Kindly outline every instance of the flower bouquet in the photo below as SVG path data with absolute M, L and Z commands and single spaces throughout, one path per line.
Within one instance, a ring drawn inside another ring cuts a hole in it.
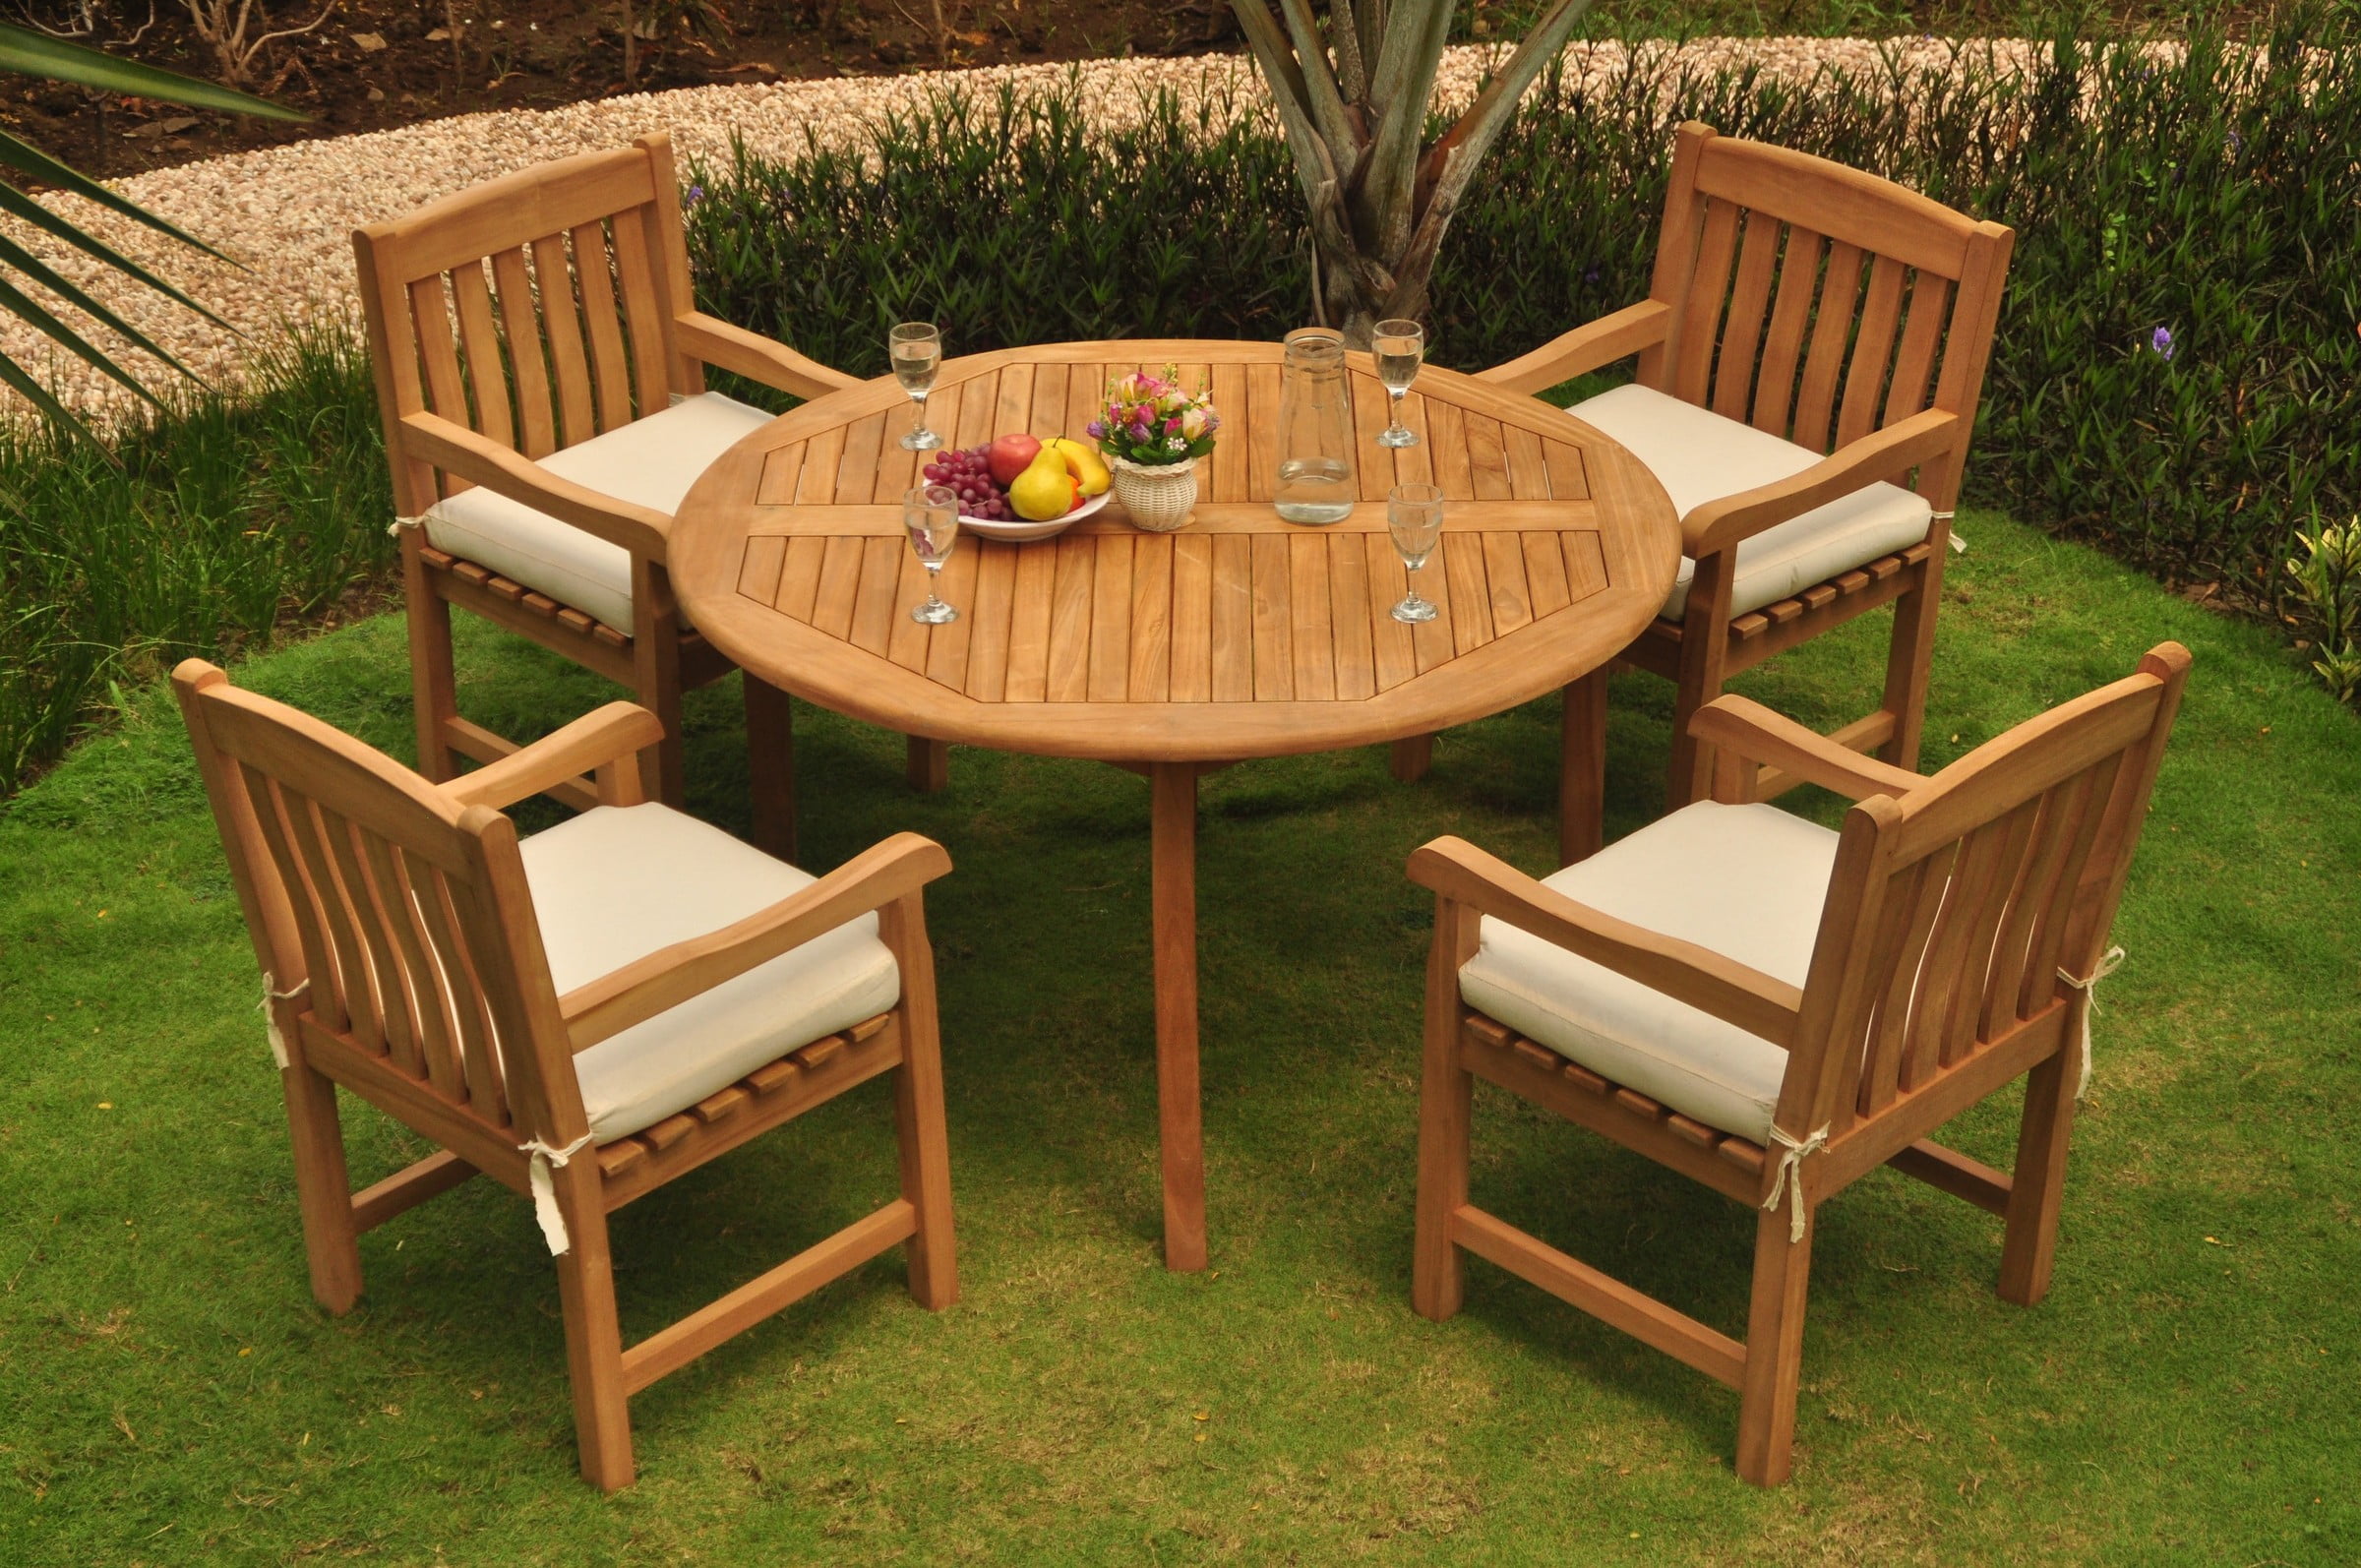
M 1191 392 L 1180 386 L 1177 368 L 1168 366 L 1163 377 L 1134 372 L 1111 383 L 1103 409 L 1085 428 L 1109 458 L 1116 493 L 1136 525 L 1154 532 L 1174 531 L 1189 522 L 1197 493 L 1196 462 L 1212 452 L 1221 420 L 1204 389 Z

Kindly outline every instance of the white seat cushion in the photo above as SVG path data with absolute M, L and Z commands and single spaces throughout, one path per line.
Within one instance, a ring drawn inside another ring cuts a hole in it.
M 1786 1049 L 1488 916 L 1482 923 L 1480 951 L 1461 969 L 1461 993 L 1469 1005 L 1596 1072 L 1725 1132 L 1766 1142 L 1786 1065 Z M 1764 804 L 1735 806 L 1703 801 L 1684 808 L 1544 880 L 1545 885 L 1597 910 L 1658 933 L 1693 942 L 1800 988 L 1806 978 L 1838 843 L 1836 833 Z
M 1662 483 L 1680 517 L 1706 503 L 1799 474 L 1822 458 L 1801 446 L 1644 387 L 1629 384 L 1572 405 L 1568 412 L 1594 426 L 1631 452 Z M 1738 543 L 1731 614 L 1752 611 L 1925 538 L 1933 510 L 1922 497 L 1890 483 L 1879 481 Z M 1661 616 L 1682 619 L 1696 564 L 1685 555 Z
M 652 803 L 627 808 L 601 807 L 522 841 L 521 853 L 556 989 L 562 995 L 648 953 L 732 924 L 812 884 L 816 878 L 684 814 Z M 591 1132 L 603 1144 L 684 1110 L 787 1052 L 891 1008 L 899 999 L 898 969 L 870 913 L 583 1051 L 574 1057 Z
M 630 553 L 620 546 L 478 485 L 439 503 L 426 513 L 426 537 L 437 548 L 473 562 L 627 633 L 633 629 Z M 706 392 L 547 455 L 538 462 L 552 474 L 614 497 L 671 514 L 702 472 L 740 439 L 768 422 L 770 415 L 718 393 Z

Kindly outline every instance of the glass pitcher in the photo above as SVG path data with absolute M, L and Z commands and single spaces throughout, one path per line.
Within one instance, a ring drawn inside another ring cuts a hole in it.
M 1356 497 L 1354 415 L 1350 397 L 1342 333 L 1322 327 L 1293 330 L 1286 337 L 1277 446 L 1279 460 L 1275 506 L 1280 518 L 1293 523 L 1321 525 L 1341 521 L 1352 513 Z

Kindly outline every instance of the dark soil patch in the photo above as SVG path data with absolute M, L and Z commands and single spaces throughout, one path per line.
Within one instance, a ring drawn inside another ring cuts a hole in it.
M 28 80 L 0 79 L 0 124 L 92 175 L 113 178 L 245 149 L 392 127 L 458 113 L 557 105 L 635 90 L 1123 56 L 1188 54 L 1235 48 L 1238 30 L 1224 0 L 635 0 L 640 39 L 627 80 L 623 0 L 587 5 L 549 0 L 333 0 L 333 14 L 315 30 L 268 44 L 257 58 L 249 90 L 313 116 L 301 125 L 215 114 Z M 61 33 L 89 26 L 85 44 L 212 81 L 225 78 L 217 54 L 199 37 L 182 0 L 155 0 L 152 25 L 145 0 L 30 0 L 34 21 Z M 250 34 L 302 26 L 320 12 L 291 0 L 257 0 Z

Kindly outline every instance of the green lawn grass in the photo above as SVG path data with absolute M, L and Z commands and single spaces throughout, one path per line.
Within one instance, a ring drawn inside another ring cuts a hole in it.
M 2055 1290 L 2031 1311 L 1996 1299 L 1997 1221 L 1890 1172 L 1848 1189 L 1820 1222 L 1793 1484 L 1766 1494 L 1733 1478 L 1734 1395 L 1479 1262 L 1464 1313 L 1438 1327 L 1408 1307 L 1420 974 L 1429 907 L 1400 871 L 1416 843 L 1453 830 L 1540 871 L 1552 839 L 1554 703 L 1544 701 L 1445 736 L 1427 782 L 1392 784 L 1379 750 L 1241 765 L 1206 782 L 1200 890 L 1213 1271 L 1180 1278 L 1159 1267 L 1143 786 L 1116 769 L 958 751 L 946 794 L 907 793 L 896 737 L 808 711 L 799 745 L 806 857 L 817 870 L 901 827 L 939 837 L 959 868 L 930 895 L 939 960 L 964 1299 L 938 1316 L 915 1308 L 882 1259 L 636 1399 L 640 1481 L 609 1500 L 576 1479 L 554 1276 L 525 1203 L 486 1181 L 465 1186 L 363 1238 L 364 1304 L 333 1321 L 308 1297 L 282 1116 L 255 1004 L 259 981 L 177 721 L 159 690 L 7 808 L 0 839 L 0 1560 L 30 1565 L 366 1560 L 405 1563 L 1437 1561 L 1585 1563 L 2348 1563 L 2361 1556 L 2353 1469 L 2361 1395 L 2355 1089 L 2361 1086 L 2361 732 L 2264 629 L 2209 615 L 2097 556 L 1990 515 L 1969 515 L 1937 651 L 1927 760 L 1936 764 L 2180 637 L 2199 663 L 2117 932 L 2131 961 L 2102 991 L 2096 1083 L 2078 1129 Z M 616 1234 L 627 1334 L 641 1335 L 862 1213 L 893 1183 L 887 1101 L 875 1085 L 625 1211 Z M 1485 1091 L 1479 1099 L 1478 1201 L 1730 1332 L 1742 1331 L 1751 1216 L 1701 1188 Z M 401 626 L 385 617 L 242 665 L 236 677 L 403 753 L 409 724 Z M 463 706 L 521 731 L 541 731 L 612 694 L 578 673 L 487 634 L 462 642 Z M 1872 690 L 1882 623 L 1785 657 L 1740 688 L 1809 721 L 1832 722 Z M 1610 833 L 1659 811 L 1668 693 L 1640 678 L 1615 686 Z M 692 704 L 691 795 L 699 814 L 743 826 L 743 750 L 732 688 Z M 357 1181 L 424 1152 L 372 1112 L 348 1116 Z M 1953 1127 L 1971 1153 L 2007 1159 L 2013 1095 Z

